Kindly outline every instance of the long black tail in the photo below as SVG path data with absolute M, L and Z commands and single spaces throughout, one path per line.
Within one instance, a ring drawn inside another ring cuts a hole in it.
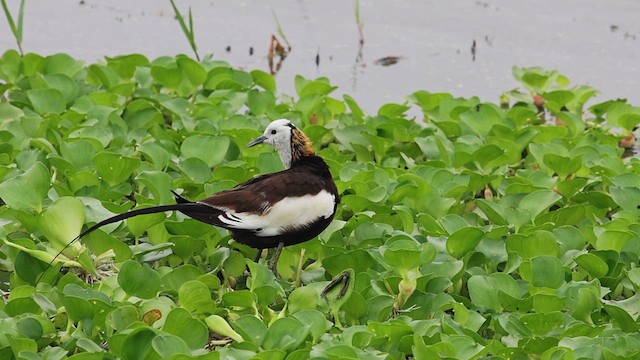
M 198 209 L 203 207 L 204 205 L 197 203 L 189 202 L 187 203 L 181 203 L 177 204 L 163 205 L 140 209 L 133 210 L 122 214 L 116 215 L 112 217 L 95 224 L 83 232 L 67 245 L 67 246 L 96 230 L 106 225 L 121 221 L 135 216 L 151 214 L 169 211 L 188 211 L 191 209 Z
M 175 193 L 178 204 L 163 205 L 134 210 L 108 218 L 90 227 L 67 244 L 56 255 L 48 264 L 45 271 L 49 269 L 58 257 L 65 250 L 74 243 L 90 233 L 106 225 L 121 221 L 132 217 L 169 211 L 179 211 L 188 214 L 192 212 L 210 212 L 214 209 L 206 205 L 189 201 Z M 44 275 L 44 271 L 36 281 L 36 285 L 40 282 L 40 278 Z

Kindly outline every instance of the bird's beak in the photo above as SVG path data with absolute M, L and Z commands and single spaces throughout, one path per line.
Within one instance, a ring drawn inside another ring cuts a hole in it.
M 264 143 L 264 142 L 267 138 L 265 136 L 261 136 L 259 137 L 247 144 L 247 147 L 252 147 L 256 145 Z

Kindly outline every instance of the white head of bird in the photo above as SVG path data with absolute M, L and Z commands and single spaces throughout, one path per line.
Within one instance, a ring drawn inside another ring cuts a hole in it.
M 304 156 L 312 156 L 314 152 L 309 139 L 303 132 L 296 128 L 294 124 L 289 119 L 279 119 L 271 122 L 264 131 L 263 135 L 249 143 L 247 147 L 251 147 L 263 143 L 271 145 L 276 149 L 285 167 L 290 168 L 293 162 Z

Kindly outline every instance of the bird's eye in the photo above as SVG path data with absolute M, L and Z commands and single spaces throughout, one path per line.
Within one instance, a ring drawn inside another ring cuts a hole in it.
M 275 135 L 277 131 L 276 130 L 272 130 L 271 133 L 271 134 Z

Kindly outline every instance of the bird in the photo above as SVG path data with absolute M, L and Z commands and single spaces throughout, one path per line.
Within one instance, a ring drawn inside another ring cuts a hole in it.
M 114 216 L 95 224 L 83 232 L 72 241 L 67 246 L 103 226 L 136 216 L 169 211 L 177 211 L 202 222 L 229 230 L 233 238 L 238 242 L 259 250 L 256 261 L 260 258 L 263 249 L 277 248 L 271 259 L 270 268 L 277 275 L 277 263 L 283 247 L 308 241 L 316 237 L 329 226 L 335 216 L 340 199 L 338 190 L 327 163 L 315 153 L 311 140 L 288 119 L 279 119 L 271 122 L 264 131 L 263 135 L 250 142 L 247 146 L 251 147 L 261 144 L 268 144 L 275 148 L 281 159 L 285 169 L 277 172 L 259 175 L 229 190 L 222 191 L 199 201 L 190 201 L 172 190 L 177 204 L 170 204 L 138 209 Z

